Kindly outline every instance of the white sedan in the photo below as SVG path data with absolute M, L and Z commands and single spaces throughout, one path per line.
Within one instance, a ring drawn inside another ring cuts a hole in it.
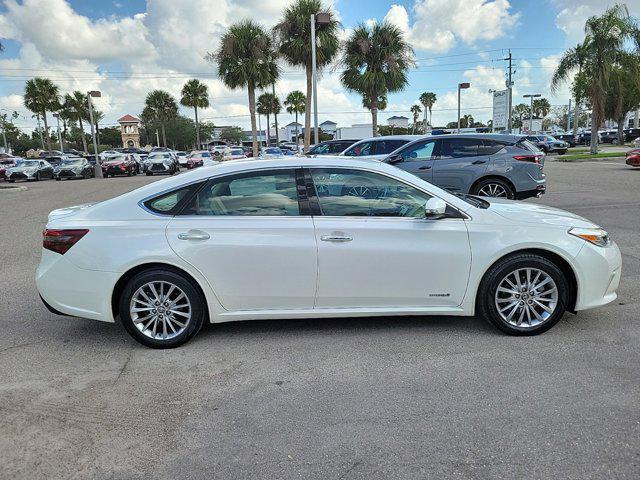
M 155 348 L 176 347 L 193 337 L 203 324 L 252 319 L 369 316 L 437 315 L 482 316 L 507 334 L 533 335 L 551 328 L 567 310 L 576 312 L 613 302 L 621 275 L 621 252 L 603 229 L 578 215 L 540 205 L 468 196 L 455 196 L 400 169 L 378 162 L 329 157 L 294 158 L 221 163 L 159 181 L 104 202 L 52 211 L 44 233 L 42 256 L 36 280 L 43 302 L 55 313 L 111 322 L 119 317 L 126 330 L 139 342 Z

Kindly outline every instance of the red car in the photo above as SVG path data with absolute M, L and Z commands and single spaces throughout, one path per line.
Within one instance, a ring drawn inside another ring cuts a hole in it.
M 129 176 L 137 174 L 138 169 L 138 165 L 131 155 L 122 155 L 103 162 L 101 166 L 104 179 L 110 176 L 123 175 Z
M 635 167 L 640 167 L 640 149 L 634 149 L 629 151 L 626 155 L 626 164 Z
M 16 158 L 8 156 L 3 156 L 5 157 L 0 159 L 0 180 L 6 180 L 6 173 L 5 173 L 8 168 L 15 167 L 16 165 Z

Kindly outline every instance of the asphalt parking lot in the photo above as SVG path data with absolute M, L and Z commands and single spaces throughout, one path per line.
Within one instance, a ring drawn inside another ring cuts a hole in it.
M 40 302 L 33 282 L 47 213 L 54 208 L 109 198 L 158 178 L 143 177 L 31 183 L 26 191 L 0 193 L 0 478 L 84 478 L 113 479 L 161 478 L 280 479 L 555 478 L 639 478 L 640 468 L 640 169 L 633 170 L 621 161 L 546 164 L 549 194 L 536 201 L 573 211 L 604 225 L 623 252 L 623 276 L 617 301 L 601 309 L 569 315 L 545 335 L 529 338 L 509 338 L 478 319 L 443 317 L 261 321 L 209 326 L 183 348 L 164 351 L 150 350 L 135 343 L 118 325 L 54 316 Z

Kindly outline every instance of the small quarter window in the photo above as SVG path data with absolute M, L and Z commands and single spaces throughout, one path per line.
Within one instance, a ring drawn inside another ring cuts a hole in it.
M 195 184 L 189 185 L 160 195 L 144 202 L 145 207 L 155 213 L 166 215 L 176 215 L 180 210 L 185 201 L 202 186 L 202 182 Z

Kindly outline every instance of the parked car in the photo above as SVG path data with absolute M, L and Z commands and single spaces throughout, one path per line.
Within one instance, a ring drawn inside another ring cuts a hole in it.
M 569 145 L 570 148 L 576 146 L 576 136 L 573 135 L 573 133 L 562 133 L 558 134 L 553 135 L 556 139 L 561 140 L 565 142 Z
M 150 153 L 145 162 L 145 171 L 146 175 L 152 175 L 158 173 L 163 173 L 171 175 L 177 172 L 176 162 L 173 156 L 168 152 L 156 152 L 154 153 Z
M 206 151 L 193 151 L 188 155 L 187 162 L 187 169 L 191 169 L 203 166 L 206 160 L 211 161 L 211 152 L 204 150 Z
M 307 156 L 316 155 L 336 155 L 341 153 L 351 146 L 357 142 L 357 140 L 350 140 L 347 139 L 343 140 L 334 140 L 324 141 L 319 143 L 311 148 L 307 154 Z
M 640 138 L 640 128 L 629 128 L 624 130 L 625 137 L 625 141 L 628 142 L 633 142 L 639 138 Z
M 101 152 L 98 156 L 101 163 L 112 158 L 120 157 L 123 153 L 112 149 L 112 150 L 108 150 Z
M 246 157 L 248 158 L 252 158 L 253 156 L 253 148 L 251 147 L 242 147 Z
M 241 147 L 228 147 L 224 152 L 222 158 L 224 160 L 233 160 L 246 159 L 244 151 Z
M 104 178 L 119 176 L 123 175 L 128 176 L 136 175 L 138 172 L 138 166 L 131 154 L 120 154 L 119 156 L 110 159 L 102 163 L 102 172 Z
M 281 149 L 277 147 L 263 147 L 260 151 L 259 157 L 264 158 L 274 158 L 281 157 L 284 155 Z
M 85 159 L 81 157 L 72 157 L 70 156 L 62 160 L 59 164 L 54 167 L 54 176 L 55 180 L 59 181 L 63 179 L 67 179 L 80 178 L 87 179 L 95 176 L 95 171 L 93 166 Z
M 588 131 L 584 131 L 579 134 L 577 140 L 577 144 L 589 146 L 591 143 L 591 133 Z M 598 136 L 598 143 L 601 143 L 601 139 L 599 133 Z
M 85 156 L 85 153 L 72 148 L 65 148 L 63 151 L 64 154 L 72 156 L 83 157 Z
M 561 319 L 566 310 L 577 312 L 615 301 L 622 265 L 620 250 L 603 229 L 578 215 L 536 204 L 454 195 L 409 173 L 386 164 L 339 157 L 299 158 L 293 166 L 290 159 L 226 162 L 212 168 L 197 169 L 99 203 L 52 211 L 43 234 L 42 256 L 35 280 L 43 303 L 54 313 L 120 323 L 139 342 L 154 348 L 177 347 L 196 335 L 204 323 L 257 319 L 424 315 L 481 316 L 509 335 L 534 335 L 548 330 Z
M 23 160 L 20 158 L 11 156 L 7 154 L 1 154 L 4 155 L 0 159 L 0 179 L 5 180 L 6 178 L 6 170 L 10 168 L 15 167 L 18 161 Z
M 29 180 L 39 181 L 43 179 L 53 179 L 53 167 L 48 161 L 41 159 L 22 159 L 17 162 L 15 166 L 7 169 L 5 173 L 7 181 L 11 183 L 20 180 L 31 181 Z
M 640 167 L 640 148 L 636 148 L 629 151 L 626 155 L 626 164 L 635 167 Z
M 350 157 L 356 157 L 381 160 L 397 149 L 410 142 L 423 137 L 419 135 L 395 135 L 391 136 L 382 136 L 365 139 L 355 143 L 339 155 Z
M 187 156 L 188 156 L 187 152 L 181 151 L 176 151 L 175 154 L 177 160 L 180 167 L 185 167 L 186 169 L 187 163 Z
M 172 150 L 168 149 L 170 148 L 157 146 L 158 147 L 153 147 L 150 151 L 150 153 L 160 153 L 169 152 Z
M 59 150 L 51 150 L 49 151 L 41 151 L 38 156 L 38 158 L 47 159 L 48 157 L 55 156 L 59 156 L 63 155 L 63 152 Z
M 489 197 L 501 197 L 511 199 L 521 199 L 542 195 L 546 190 L 546 179 L 543 170 L 543 153 L 538 151 L 526 138 L 517 135 L 495 134 L 450 134 L 445 136 L 430 136 L 421 138 L 401 147 L 383 160 L 422 179 L 454 193 L 470 194 Z
M 599 132 L 600 137 L 600 141 L 603 143 L 615 144 L 619 144 L 619 139 L 617 130 L 608 130 L 610 131 Z
M 528 140 L 545 153 L 556 153 L 562 155 L 566 153 L 569 147 L 568 143 L 562 140 L 558 140 L 552 136 L 548 135 L 530 135 L 525 137 Z

